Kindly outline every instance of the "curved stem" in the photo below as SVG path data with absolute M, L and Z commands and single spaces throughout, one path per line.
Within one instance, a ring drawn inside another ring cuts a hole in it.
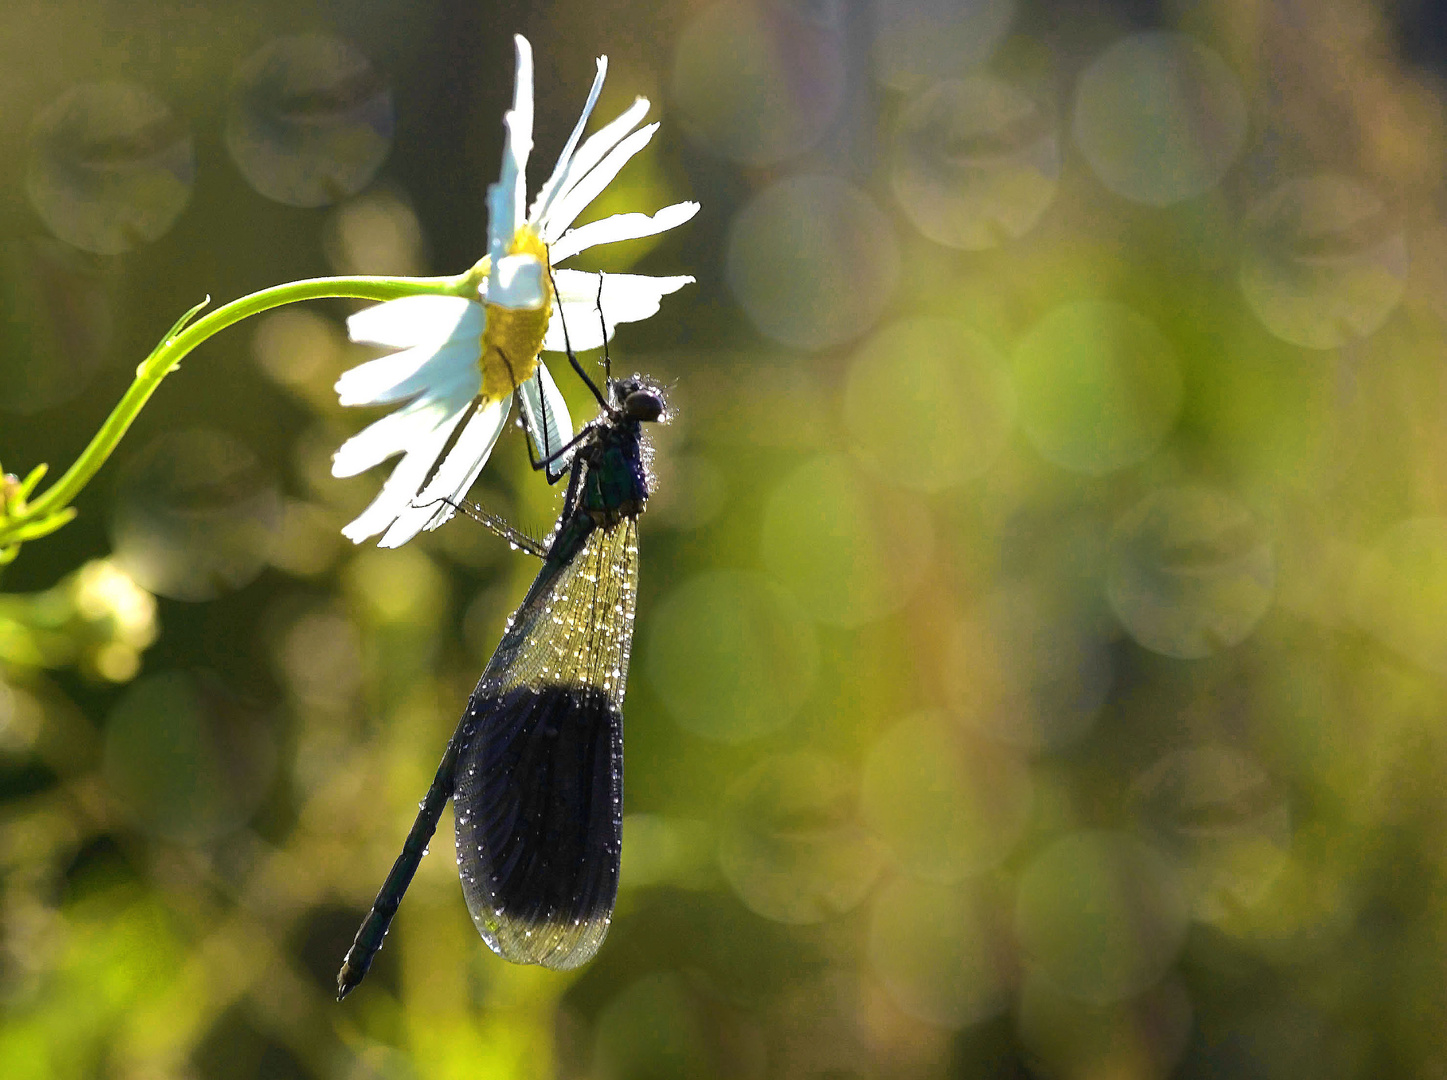
M 0 527 L 0 546 L 10 543 L 21 526 L 64 508 L 97 472 L 166 375 L 192 350 L 216 333 L 255 314 L 298 301 L 328 298 L 348 298 L 384 301 L 411 295 L 467 295 L 477 274 L 477 268 L 457 277 L 423 278 L 349 277 L 307 279 L 268 288 L 228 303 L 176 333 L 169 334 L 138 367 L 136 378 L 88 445 L 66 472 L 25 508 L 25 513 Z

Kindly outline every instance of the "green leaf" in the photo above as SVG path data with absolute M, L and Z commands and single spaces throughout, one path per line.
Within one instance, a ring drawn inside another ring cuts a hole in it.
M 18 498 L 21 502 L 28 500 L 38 484 L 48 471 L 48 464 L 42 463 L 34 467 L 21 483 L 18 492 Z
M 210 304 L 211 298 L 209 294 L 205 298 L 182 315 L 163 338 L 163 341 L 169 341 L 179 334 L 194 317 L 204 308 Z
M 156 359 L 182 331 L 196 314 L 210 303 L 211 299 L 209 293 L 203 300 L 184 313 L 136 368 L 136 379 L 145 378 L 150 372 L 151 366 Z
M 78 512 L 74 507 L 68 507 L 46 517 L 17 526 L 7 530 L 0 537 L 0 542 L 8 546 L 40 538 L 56 531 L 74 519 Z

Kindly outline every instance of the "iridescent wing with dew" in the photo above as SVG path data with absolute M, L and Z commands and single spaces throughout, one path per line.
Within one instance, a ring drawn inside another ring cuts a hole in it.
M 338 998 L 344 998 L 366 975 L 430 841 L 448 798 L 455 798 L 458 863 L 469 909 L 487 945 L 509 960 L 563 969 L 579 966 L 595 954 L 607 932 L 616 893 L 621 845 L 622 769 L 622 712 L 634 618 L 637 576 L 637 519 L 626 516 L 613 526 L 593 528 L 574 546 L 556 544 L 479 681 L 399 855 L 383 884 L 338 973 Z M 583 521 L 565 514 L 559 528 Z
M 622 827 L 622 709 L 634 620 L 637 576 L 637 523 L 626 516 L 615 525 L 593 528 L 574 557 L 559 566 L 549 561 L 520 607 L 470 699 L 458 736 L 464 749 L 456 765 L 454 799 L 458 864 L 468 907 L 482 937 L 492 949 L 510 961 L 570 970 L 592 958 L 606 936 L 617 891 Z

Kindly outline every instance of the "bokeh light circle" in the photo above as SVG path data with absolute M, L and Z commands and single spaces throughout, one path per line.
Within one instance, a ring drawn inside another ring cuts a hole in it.
M 38 697 L 24 690 L 0 681 L 0 755 L 17 756 L 31 752 L 47 722 L 45 703 Z
M 994 866 L 1007 856 L 1024 831 L 1032 804 L 1033 788 L 1026 765 L 1014 750 L 968 735 L 939 714 L 922 714 L 903 721 L 885 731 L 868 751 L 863 772 L 860 803 L 867 823 L 911 874 L 928 880 L 955 881 Z
M 788 924 L 816 923 L 843 914 L 861 903 L 883 866 L 883 851 L 858 821 L 855 777 L 839 762 L 813 753 L 799 752 L 766 758 L 732 783 L 727 793 L 718 845 L 719 864 L 730 886 L 752 911 L 770 920 Z
M 1240 286 L 1250 307 L 1266 328 L 1280 339 L 1309 349 L 1330 349 L 1348 344 L 1374 333 L 1395 309 L 1406 287 L 1409 254 L 1401 228 L 1377 194 L 1340 175 L 1319 175 L 1287 180 L 1252 208 L 1246 219 L 1246 238 L 1240 269 Z
M 1147 32 L 1130 36 L 1107 48 L 1081 75 L 1076 90 L 1073 132 L 1075 143 L 1106 188 L 1127 199 L 1153 206 L 1164 206 L 1200 195 L 1215 187 L 1239 154 L 1247 129 L 1247 109 L 1238 78 L 1220 56 L 1187 35 L 1169 32 Z
M 291 694 L 307 708 L 315 710 L 341 710 L 350 704 L 361 685 L 365 666 L 360 635 L 354 623 L 339 614 L 326 611 L 308 611 L 297 618 L 273 644 L 276 666 Z
M 1169 752 L 1140 774 L 1131 786 L 1132 799 L 1142 828 L 1147 830 L 1158 847 L 1175 860 L 1196 919 L 1220 925 L 1262 900 L 1286 867 L 1291 843 L 1290 811 L 1282 791 L 1256 758 L 1226 745 L 1200 744 Z
M 1363 559 L 1354 599 L 1355 620 L 1367 631 L 1408 659 L 1439 675 L 1447 676 L 1447 541 L 1447 518 L 1435 516 L 1408 519 L 1390 527 Z
M 1063 749 L 1084 737 L 1092 727 L 1114 679 L 1110 637 L 1102 623 L 1110 621 L 1062 591 L 1021 581 L 1002 585 L 982 599 L 956 627 L 946 644 L 944 682 L 950 707 L 970 727 L 994 739 L 1032 751 Z
M 892 188 L 900 205 L 915 227 L 931 241 L 972 252 L 996 247 L 1029 233 L 1054 199 L 1061 166 L 1059 140 L 1052 121 L 1039 103 L 1004 81 L 989 75 L 976 75 L 964 80 L 945 80 L 927 91 L 905 109 L 900 118 L 891 173 Z
M 323 246 L 333 272 L 341 276 L 382 275 L 421 275 L 426 268 L 425 247 L 421 225 L 412 207 L 393 191 L 373 190 L 339 204 L 329 213 L 323 236 Z
M 681 531 L 697 530 L 716 520 L 729 505 L 729 475 L 710 455 L 681 452 L 670 452 L 665 460 L 660 456 L 655 458 L 652 466 L 657 481 L 650 494 L 649 511 L 651 520 Z
M 587 1074 L 607 1080 L 624 1080 L 635 1077 L 711 1077 L 716 1075 L 709 1036 L 702 1019 L 696 995 L 690 983 L 679 973 L 662 971 L 642 977 L 615 994 L 602 1009 L 596 1021 L 592 1068 Z
M 941 884 L 900 877 L 883 887 L 871 905 L 869 962 L 900 1009 L 919 1019 L 954 1029 L 976 1023 L 1004 1010 L 1009 1002 L 1014 965 L 1008 941 L 1007 919 L 994 910 L 989 901 L 965 886 Z
M 746 315 L 762 334 L 783 344 L 804 349 L 827 349 L 852 340 L 873 327 L 891 298 L 899 278 L 901 262 L 897 241 L 888 219 L 867 195 L 840 179 L 820 174 L 787 178 L 762 191 L 734 217 L 727 242 L 726 279 Z
M 116 561 L 147 591 L 179 600 L 207 600 L 249 583 L 266 565 L 282 516 L 282 502 L 277 487 L 253 452 L 234 438 L 217 430 L 193 429 L 161 435 L 128 463 L 121 474 L 111 520 L 111 534 Z
M 818 669 L 818 651 L 813 627 L 788 595 L 762 574 L 714 570 L 686 580 L 663 597 L 650 616 L 646 664 L 650 681 L 679 725 L 696 734 L 726 742 L 746 741 L 787 726 L 812 690 Z
M 335 372 L 343 367 L 347 346 L 344 332 L 338 324 L 317 311 L 294 305 L 269 312 L 257 319 L 252 338 L 252 355 L 257 365 L 270 380 L 314 401 L 328 401 L 335 396 Z
M 765 504 L 761 533 L 762 556 L 765 566 L 796 598 L 815 620 L 834 626 L 858 627 L 903 607 L 922 577 L 932 551 L 933 537 L 928 516 L 921 506 L 891 491 L 864 483 L 846 457 L 824 454 L 801 465 L 779 482 Z
M 1061 837 L 1039 854 L 1019 878 L 1015 928 L 1024 953 L 1057 987 L 1085 1001 L 1103 1004 L 1136 994 L 1158 981 L 1173 964 L 1188 925 L 1188 907 L 1172 868 L 1152 846 L 1128 834 L 1106 831 L 1084 831 Z
M 1154 323 L 1125 305 L 1112 301 L 1084 300 L 1061 305 L 1041 319 L 1019 342 L 1012 356 L 1021 427 L 1039 454 L 1066 469 L 1098 476 L 1143 461 L 1159 447 L 1174 426 L 1182 404 L 1183 386 L 1176 350 Z
M 767 165 L 802 153 L 819 141 L 838 112 L 846 85 L 842 34 L 837 5 L 828 1 L 795 6 L 726 0 L 701 10 L 677 38 L 672 77 L 672 96 L 682 128 L 696 141 L 723 157 L 753 165 Z M 801 17 L 805 9 L 819 15 L 815 19 Z
M 1014 419 L 1015 400 L 1006 362 L 983 336 L 964 323 L 945 318 L 915 318 L 890 324 L 870 338 L 859 350 L 851 366 L 845 391 L 844 414 L 854 452 L 879 474 L 900 485 L 923 491 L 936 491 L 977 477 L 987 471 L 1004 445 Z
M 97 273 L 88 256 L 58 240 L 39 235 L 23 239 L 0 241 L 0 388 L 0 413 L 32 414 L 70 400 L 82 393 L 107 362 L 115 324 L 112 292 L 107 276 Z
M 157 240 L 171 228 L 190 199 L 195 173 L 193 140 L 171 108 L 148 90 L 127 82 L 98 82 L 76 85 L 37 115 L 32 130 L 25 187 L 32 205 L 54 235 L 75 247 L 100 255 L 121 254 Z
M 263 720 L 231 703 L 223 690 L 212 682 L 179 671 L 148 676 L 130 686 L 113 709 L 105 727 L 103 771 L 108 787 L 149 832 L 174 840 L 197 843 L 223 836 L 242 826 L 259 804 L 270 783 L 275 766 L 275 746 Z
M 344 589 L 352 610 L 362 613 L 366 621 L 386 629 L 427 655 L 436 645 L 433 636 L 440 625 L 449 619 L 449 581 L 438 562 L 416 544 L 393 550 L 362 546 L 347 564 L 343 573 Z
M 874 69 L 876 80 L 891 88 L 913 93 L 940 79 L 958 76 L 988 60 L 1009 31 L 1016 12 L 1016 0 L 873 0 Z
M 366 56 L 346 42 L 330 37 L 310 34 L 276 39 L 243 62 L 236 73 L 225 133 L 227 149 L 248 183 L 264 197 L 292 206 L 313 207 L 327 205 L 359 191 L 370 182 L 390 151 L 394 129 L 391 93 Z
M 1209 488 L 1191 486 L 1159 489 L 1144 499 L 1121 519 L 1114 532 L 1107 587 L 1110 604 L 1132 638 L 1147 649 L 1181 659 L 1198 659 L 1235 645 L 1249 636 L 1270 606 L 1275 588 L 1275 560 L 1269 539 L 1251 511 L 1231 495 Z

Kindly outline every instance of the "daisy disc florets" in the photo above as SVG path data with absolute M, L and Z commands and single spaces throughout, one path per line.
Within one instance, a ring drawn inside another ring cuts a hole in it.
M 644 98 L 579 144 L 606 77 L 607 60 L 601 56 L 589 97 L 552 173 L 528 208 L 526 204 L 526 167 L 532 146 L 533 80 L 531 45 L 516 35 L 517 64 L 513 106 L 504 118 L 506 136 L 500 177 L 488 190 L 488 256 L 477 268 L 485 273 L 476 297 L 420 295 L 394 300 L 360 311 L 347 321 L 352 340 L 400 350 L 348 370 L 335 385 L 342 405 L 402 404 L 345 442 L 334 455 L 332 471 L 337 478 L 355 475 L 399 453 L 403 455 L 374 501 L 342 531 L 355 543 L 381 533 L 380 546 L 393 548 L 447 520 L 480 473 L 505 425 L 515 389 L 530 430 L 554 451 L 572 439 L 572 425 L 563 399 L 540 356 L 542 350 L 565 351 L 564 322 L 572 349 L 599 348 L 619 323 L 640 321 L 658 312 L 661 298 L 694 281 L 690 276 L 601 275 L 551 267 L 593 246 L 658 234 L 688 221 L 698 210 L 697 202 L 676 203 L 653 214 L 621 213 L 574 228 L 574 221 L 654 135 L 658 123 L 637 127 L 650 106 Z

